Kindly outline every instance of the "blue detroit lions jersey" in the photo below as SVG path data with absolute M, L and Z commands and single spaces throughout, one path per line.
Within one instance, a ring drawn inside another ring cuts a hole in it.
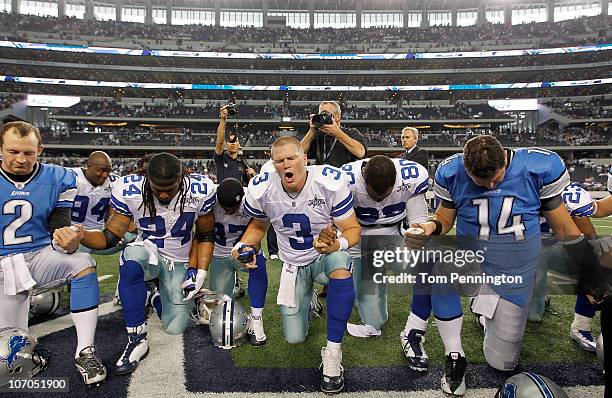
M 462 154 L 452 156 L 440 164 L 435 175 L 434 192 L 440 199 L 452 202 L 457 210 L 457 235 L 472 237 L 482 239 L 503 239 L 509 237 L 518 242 L 528 237 L 539 237 L 540 232 L 539 221 L 541 200 L 553 197 L 562 193 L 565 187 L 570 184 L 569 175 L 562 160 L 556 153 L 537 148 L 523 148 L 508 152 L 509 162 L 503 181 L 491 190 L 476 185 L 468 175 L 464 167 Z
M 487 275 L 499 277 L 506 275 L 522 277 L 516 283 L 490 284 L 494 291 L 505 299 L 521 307 L 528 303 L 541 251 L 540 213 L 541 209 L 541 201 L 559 195 L 570 182 L 568 173 L 562 160 L 556 153 L 536 148 L 525 148 L 507 152 L 508 164 L 503 181 L 492 189 L 477 186 L 466 172 L 461 154 L 449 158 L 439 165 L 435 175 L 434 192 L 440 199 L 453 203 L 457 212 L 456 228 L 458 244 L 464 248 L 469 245 L 472 250 L 484 250 L 484 260 L 481 268 Z
M 58 166 L 39 163 L 37 171 L 29 180 L 23 183 L 11 181 L 4 173 L 0 173 L 0 202 L 2 213 L 0 220 L 1 239 L 0 256 L 18 253 L 25 253 L 41 249 L 51 243 L 48 220 L 51 214 L 55 208 L 72 208 L 74 198 L 77 191 L 75 174 L 68 169 Z

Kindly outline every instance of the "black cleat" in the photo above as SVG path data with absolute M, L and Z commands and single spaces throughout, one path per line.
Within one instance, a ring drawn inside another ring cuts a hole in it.
M 425 333 L 423 330 L 415 329 L 411 329 L 407 335 L 405 330 L 400 333 L 400 340 L 404 354 L 407 359 L 410 368 L 416 371 L 428 371 L 429 359 L 424 349 Z
M 93 345 L 85 348 L 79 353 L 79 357 L 75 359 L 75 365 L 83 380 L 86 385 L 91 386 L 98 385 L 105 381 L 107 376 L 107 371 L 101 359 L 96 355 L 95 348 Z
M 445 359 L 445 367 L 444 374 L 441 380 L 441 389 L 446 393 L 456 396 L 464 396 L 466 391 L 465 375 L 467 364 L 466 358 L 457 352 L 450 352 Z

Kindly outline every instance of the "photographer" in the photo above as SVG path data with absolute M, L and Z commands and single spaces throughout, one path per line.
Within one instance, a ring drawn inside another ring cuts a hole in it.
M 311 116 L 310 123 L 310 128 L 308 132 L 301 141 L 302 147 L 308 158 L 315 159 L 315 164 L 326 164 L 337 167 L 356 160 L 362 159 L 366 156 L 367 148 L 364 137 L 357 129 L 351 128 L 345 128 L 340 125 L 341 121 L 341 109 L 339 104 L 334 101 L 323 101 L 319 106 L 319 114 Z
M 243 158 L 239 156 L 240 145 L 238 137 L 236 133 L 230 133 L 226 144 L 225 139 L 225 134 L 228 115 L 236 115 L 235 105 L 231 103 L 220 108 L 220 122 L 218 126 L 217 131 L 214 160 L 216 170 L 217 184 L 225 179 L 230 178 L 234 178 L 240 181 L 246 186 L 251 178 L 257 173 L 249 166 Z

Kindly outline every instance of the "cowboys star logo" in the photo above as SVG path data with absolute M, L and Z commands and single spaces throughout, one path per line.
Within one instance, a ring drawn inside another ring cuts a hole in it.
M 396 190 L 396 192 L 403 192 L 408 191 L 413 188 L 413 184 L 406 184 L 402 182 L 402 183 Z
M 310 200 L 307 202 L 308 206 L 315 208 L 318 206 L 323 207 L 325 204 L 326 203 L 324 199 L 318 198 L 316 194 L 315 193 L 314 199 Z

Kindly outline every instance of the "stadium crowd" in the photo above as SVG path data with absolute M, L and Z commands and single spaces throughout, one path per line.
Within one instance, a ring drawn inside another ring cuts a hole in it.
M 603 118 L 612 118 L 612 98 L 604 98 L 603 96 L 589 99 L 585 101 L 572 101 L 569 99 L 556 99 L 547 102 L 547 105 L 552 108 L 555 112 L 574 118 L 594 118 L 598 119 Z
M 81 36 L 94 37 L 108 37 L 128 40 L 145 39 L 154 40 L 162 46 L 165 40 L 172 40 L 181 45 L 183 40 L 210 42 L 277 43 L 283 52 L 292 52 L 292 44 L 305 43 L 325 44 L 338 43 L 363 43 L 373 45 L 383 43 L 430 43 L 430 47 L 446 47 L 450 44 L 459 46 L 473 42 L 498 38 L 494 42 L 498 45 L 508 45 L 517 44 L 520 40 L 539 38 L 538 45 L 547 45 L 553 38 L 555 43 L 580 44 L 585 40 L 578 37 L 590 33 L 597 33 L 608 30 L 612 19 L 608 16 L 587 17 L 551 23 L 537 23 L 507 26 L 502 24 L 486 24 L 464 27 L 434 26 L 427 28 L 355 28 L 335 29 L 329 28 L 313 29 L 237 27 L 221 27 L 198 25 L 169 25 L 161 24 L 147 25 L 139 23 L 110 21 L 87 21 L 75 18 L 65 17 L 61 18 L 1 13 L 0 20 L 4 28 L 3 36 L 8 39 L 22 39 L 26 37 L 23 32 L 45 32 L 58 34 L 63 39 L 81 39 Z M 592 38 L 586 40 L 592 44 Z M 324 48 L 317 48 L 319 53 Z
M 66 115 L 112 117 L 157 118 L 218 118 L 219 104 L 215 102 L 208 102 L 204 104 L 189 104 L 189 101 L 173 101 L 161 103 L 120 103 L 110 100 L 83 100 L 72 107 L 55 111 L 56 114 Z M 342 114 L 343 120 L 366 120 L 370 119 L 383 120 L 440 119 L 503 118 L 507 118 L 504 114 L 485 104 L 470 104 L 458 103 L 448 106 L 432 105 L 428 106 L 384 107 L 378 107 L 374 105 L 367 107 L 359 107 L 355 105 L 346 105 Z M 278 119 L 282 117 L 290 117 L 294 119 L 308 119 L 310 114 L 317 113 L 317 106 L 275 105 L 271 104 L 261 105 L 246 105 L 242 104 L 237 107 L 238 118 L 271 119 Z

